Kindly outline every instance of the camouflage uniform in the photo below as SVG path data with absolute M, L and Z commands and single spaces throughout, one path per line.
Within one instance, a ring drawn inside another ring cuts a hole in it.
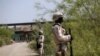
M 40 56 L 42 56 L 44 52 L 44 48 L 43 50 L 44 44 L 44 37 L 43 32 L 39 32 L 43 34 L 39 34 L 38 41 L 37 39 L 38 43 L 38 48 Z
M 63 51 L 65 52 L 66 51 L 66 43 L 68 43 L 71 40 L 71 36 L 69 34 L 65 35 L 66 33 L 65 29 L 61 26 L 61 23 L 58 22 L 55 22 L 55 24 L 53 25 L 52 30 L 53 30 L 53 33 L 55 37 L 54 37 L 54 39 L 57 46 L 57 52 L 62 52 Z M 57 21 L 59 17 L 59 18 L 62 17 L 62 15 L 57 15 L 56 14 L 53 16 L 54 21 Z M 59 19 L 60 20 L 60 19 Z

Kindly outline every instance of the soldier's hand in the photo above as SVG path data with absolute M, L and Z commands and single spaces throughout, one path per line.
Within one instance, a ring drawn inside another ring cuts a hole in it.
M 66 30 L 65 35 L 69 35 L 68 30 L 67 32 Z

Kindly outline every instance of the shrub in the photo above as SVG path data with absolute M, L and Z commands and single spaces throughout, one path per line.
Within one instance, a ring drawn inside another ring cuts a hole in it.
M 0 46 L 12 43 L 11 41 L 11 37 L 13 33 L 13 31 L 9 29 L 7 29 L 4 27 L 0 27 Z
M 99 32 L 100 34 L 100 26 L 99 24 L 98 26 L 99 22 L 97 24 L 97 21 L 85 19 L 67 19 L 69 20 L 65 20 L 63 24 L 64 28 L 68 31 L 68 28 L 71 28 L 73 39 L 74 39 L 72 44 L 73 46 L 73 52 L 74 56 L 100 56 L 100 37 L 99 39 L 100 35 Z M 55 47 L 56 47 L 55 43 L 53 39 L 54 37 L 52 33 L 52 25 L 48 23 L 44 24 L 43 26 L 45 38 L 44 47 L 45 52 L 45 56 L 55 56 Z M 70 49 L 69 48 L 69 44 L 68 46 L 68 54 L 67 52 L 68 56 L 69 56 L 70 52 L 69 54 Z M 36 45 L 34 44 L 33 44 L 31 45 Z

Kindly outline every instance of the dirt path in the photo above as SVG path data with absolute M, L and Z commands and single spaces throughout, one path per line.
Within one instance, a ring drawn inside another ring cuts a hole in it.
M 13 43 L 13 44 L 1 47 L 0 48 L 0 56 L 36 56 L 37 54 L 28 48 L 28 43 L 26 42 L 21 42 L 19 43 Z

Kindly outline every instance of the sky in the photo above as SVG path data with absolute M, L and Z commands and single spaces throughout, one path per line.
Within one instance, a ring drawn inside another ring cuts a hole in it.
M 0 24 L 13 23 L 19 23 L 28 22 L 32 22 L 37 19 L 43 17 L 47 19 L 45 20 L 51 20 L 51 18 L 50 14 L 46 14 L 45 16 L 40 16 L 40 14 L 43 14 L 46 10 L 44 8 L 44 7 L 48 9 L 47 10 L 54 10 L 56 8 L 56 4 L 51 2 L 50 0 L 49 2 L 45 0 L 0 0 Z M 41 10 L 36 8 L 38 8 L 38 6 L 41 6 L 40 9 L 41 7 Z M 60 2 L 61 2 L 61 0 L 57 1 Z

